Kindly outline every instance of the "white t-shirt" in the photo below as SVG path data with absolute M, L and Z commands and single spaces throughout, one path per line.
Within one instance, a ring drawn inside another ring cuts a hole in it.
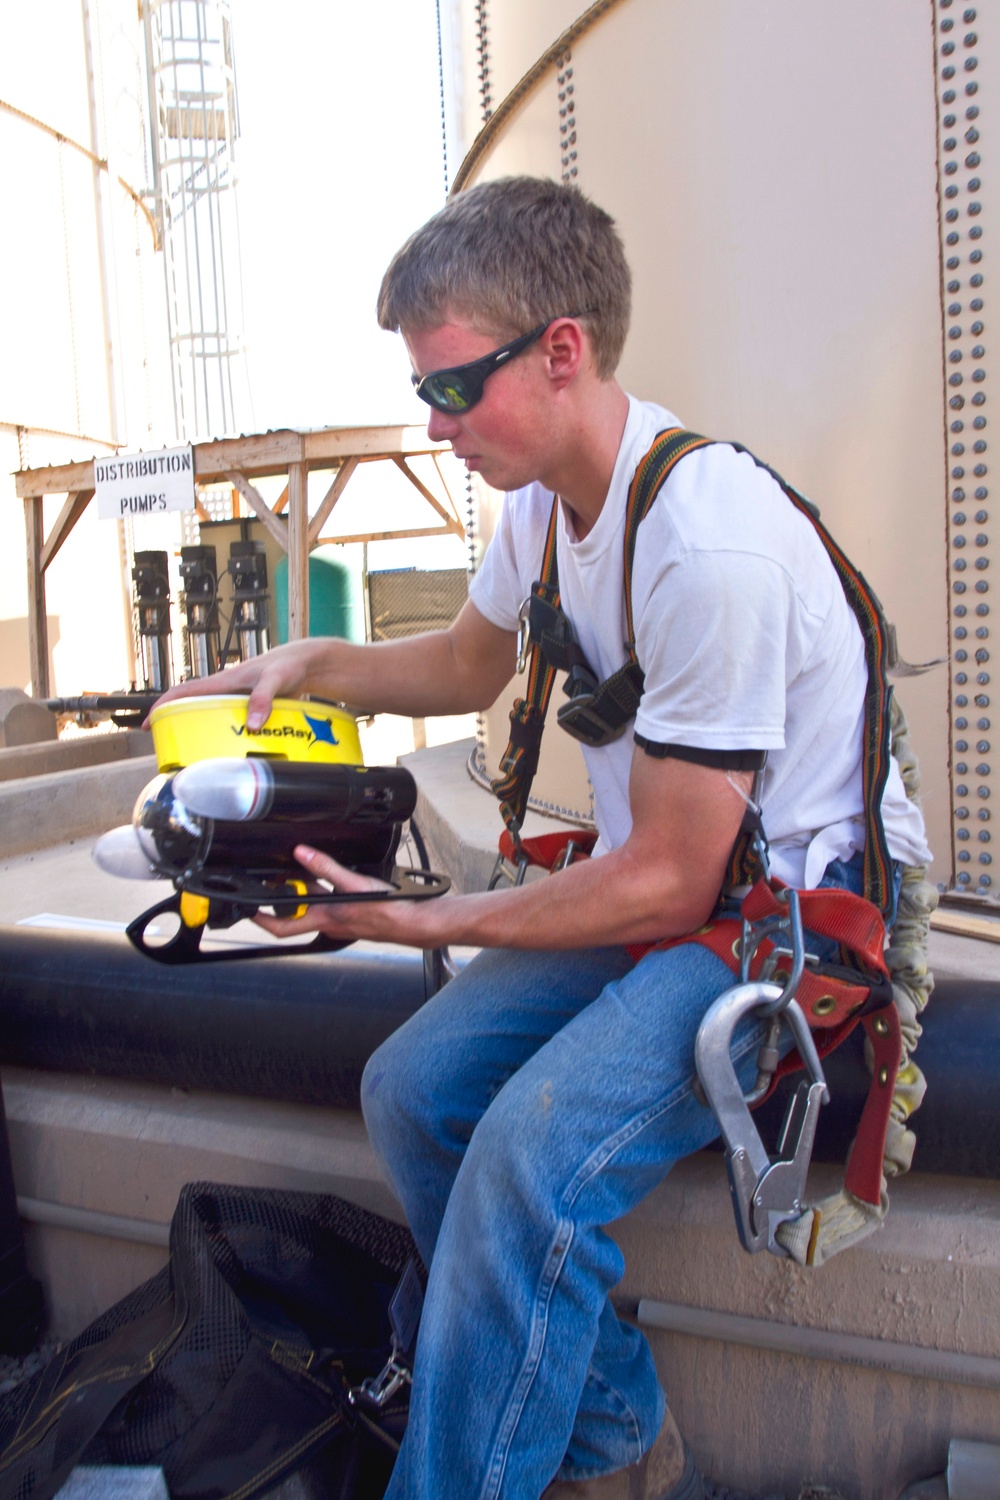
M 771 847 L 772 874 L 803 889 L 817 885 L 829 861 L 864 848 L 862 776 L 863 702 L 867 679 L 862 636 L 829 557 L 811 524 L 753 458 L 719 442 L 680 459 L 639 530 L 631 580 L 636 647 L 646 684 L 633 728 L 649 741 L 709 749 L 767 750 L 768 756 L 762 792 L 763 822 Z M 637 465 L 660 430 L 684 424 L 663 408 L 629 398 L 629 411 L 605 506 L 589 535 L 577 541 L 559 508 L 558 573 L 562 606 L 599 681 L 625 662 L 623 539 L 627 492 Z M 552 493 L 536 483 L 506 496 L 496 532 L 469 592 L 480 613 L 502 629 L 516 630 L 520 605 L 539 576 L 552 502 Z M 632 830 L 627 781 L 635 744 L 629 731 L 607 747 L 582 747 L 594 792 L 600 851 L 619 847 Z M 893 759 L 881 809 L 891 856 L 911 865 L 929 861 L 921 814 L 906 795 Z M 559 733 L 552 711 L 548 734 Z

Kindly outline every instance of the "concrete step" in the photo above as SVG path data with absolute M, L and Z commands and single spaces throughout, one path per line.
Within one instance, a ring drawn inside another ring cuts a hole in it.
M 47 1289 L 51 1331 L 59 1338 L 71 1337 L 165 1263 L 169 1224 L 182 1184 L 197 1180 L 333 1193 L 397 1219 L 401 1210 L 381 1180 L 359 1114 L 172 1089 L 159 1085 L 11 1068 L 3 1069 L 3 1087 L 16 1189 L 25 1225 L 29 1267 Z

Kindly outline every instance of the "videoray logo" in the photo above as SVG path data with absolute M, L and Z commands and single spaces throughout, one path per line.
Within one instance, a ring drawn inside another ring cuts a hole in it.
M 230 730 L 238 737 L 247 736 L 256 739 L 294 739 L 307 741 L 307 748 L 313 744 L 318 743 L 336 746 L 340 743 L 334 733 L 332 722 L 325 719 L 315 718 L 302 714 L 308 729 L 297 728 L 292 725 L 270 726 L 266 724 L 255 730 L 250 729 L 246 724 L 232 725 Z

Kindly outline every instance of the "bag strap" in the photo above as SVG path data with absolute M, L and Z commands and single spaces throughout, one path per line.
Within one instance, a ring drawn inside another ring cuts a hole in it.
M 624 553 L 625 600 L 628 628 L 627 663 L 604 684 L 595 705 L 607 716 L 625 723 L 634 715 L 642 694 L 643 675 L 636 658 L 631 597 L 631 577 L 638 527 L 676 462 L 695 448 L 708 445 L 709 440 L 676 428 L 660 434 L 634 474 L 627 501 Z M 525 696 L 516 699 L 510 713 L 511 735 L 499 767 L 501 774 L 491 781 L 491 789 L 500 801 L 500 809 L 514 853 L 521 858 L 520 831 L 538 763 L 541 739 L 555 675 L 544 656 L 544 641 L 532 637 L 529 644 L 528 673 Z M 553 497 L 539 581 L 534 582 L 531 594 L 558 610 L 559 600 L 557 546 L 558 496 Z
M 624 582 L 627 631 L 626 649 L 630 661 L 637 662 L 631 588 L 632 573 L 639 527 L 676 464 L 689 453 L 710 445 L 712 440 L 679 428 L 661 431 L 636 469 L 627 497 L 624 542 Z
M 0 1494 L 9 1495 L 25 1493 L 26 1473 L 33 1472 L 32 1500 L 51 1500 L 83 1457 L 87 1448 L 114 1411 L 153 1370 L 184 1329 L 188 1309 L 178 1309 L 170 1292 L 169 1268 L 164 1268 L 150 1285 L 162 1293 L 144 1313 L 116 1329 L 98 1345 L 79 1347 L 79 1339 L 56 1355 L 42 1373 L 16 1433 L 0 1457 Z M 43 1455 L 37 1452 L 53 1425 L 58 1424 L 56 1441 Z
M 862 777 L 865 827 L 864 895 L 886 916 L 892 905 L 892 868 L 881 815 L 881 801 L 889 771 L 891 687 L 888 682 L 889 634 L 880 602 L 860 571 L 856 569 L 820 520 L 818 508 L 743 445 L 733 442 L 728 446 L 747 456 L 776 482 L 799 513 L 810 522 L 828 554 L 862 634 L 867 672 L 864 714 Z M 708 444 L 707 439 L 677 428 L 662 430 L 639 465 L 630 490 L 626 520 L 625 587 L 629 639 L 627 646 L 633 660 L 635 648 L 631 598 L 631 579 L 638 528 L 676 462 L 688 453 Z M 733 885 L 753 884 L 763 873 L 754 838 L 753 819 L 745 821 L 732 854 L 726 883 Z
M 639 528 L 677 462 L 689 453 L 710 445 L 711 440 L 678 427 L 660 432 L 637 468 L 627 498 L 625 533 L 624 578 L 627 630 L 626 651 L 639 676 L 634 713 L 638 707 L 644 685 L 644 677 L 636 654 L 631 582 Z M 766 840 L 758 809 L 749 803 L 727 864 L 723 888 L 751 886 L 766 873 L 760 850 L 766 847 Z

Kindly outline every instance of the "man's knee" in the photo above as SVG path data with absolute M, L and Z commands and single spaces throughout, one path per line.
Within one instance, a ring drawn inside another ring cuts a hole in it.
M 424 1130 L 433 1124 L 433 1100 L 425 1086 L 425 1073 L 406 1042 L 404 1027 L 382 1043 L 370 1057 L 363 1072 L 360 1091 L 362 1111 L 370 1137 L 376 1144 L 388 1134 L 399 1133 L 410 1134 L 414 1129 Z
M 468 1150 L 466 1169 L 468 1184 L 488 1200 L 534 1205 L 539 1199 L 547 1203 L 558 1183 L 566 1152 L 560 1120 L 554 1119 L 554 1087 L 551 1079 L 532 1077 L 536 1070 L 529 1068 L 518 1072 L 494 1095 L 475 1127 Z
M 383 1120 L 390 1122 L 399 1117 L 400 1102 L 399 1097 L 400 1080 L 403 1075 L 398 1046 L 393 1045 L 394 1038 L 390 1037 L 386 1042 L 382 1043 L 370 1057 L 363 1071 L 360 1089 L 361 1107 L 369 1134 L 378 1138 Z

